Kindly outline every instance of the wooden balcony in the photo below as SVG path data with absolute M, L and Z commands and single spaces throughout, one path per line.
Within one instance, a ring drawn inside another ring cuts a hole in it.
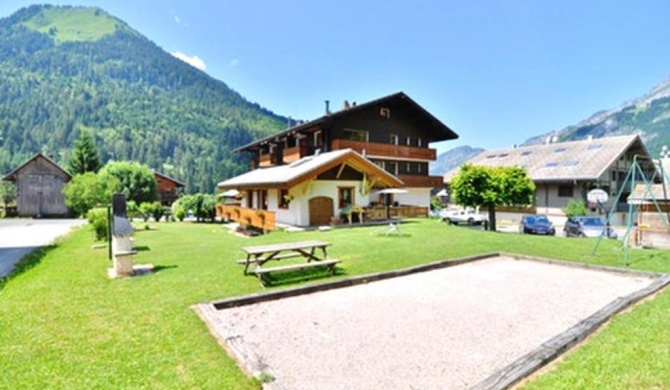
M 252 226 L 263 230 L 264 231 L 270 231 L 276 229 L 276 216 L 274 212 L 263 210 L 259 210 L 251 209 L 236 205 L 230 205 L 216 204 L 216 213 L 217 217 L 223 220 L 234 221 L 248 226 Z
M 436 150 L 429 148 L 407 146 L 377 143 L 354 141 L 342 139 L 332 140 L 332 149 L 335 150 L 350 148 L 361 154 L 372 157 L 380 157 L 406 159 L 424 160 L 428 160 L 432 161 L 436 160 Z
M 303 156 L 301 152 L 301 148 L 298 146 L 293 147 L 287 148 L 283 150 L 283 163 L 288 164 L 295 161 L 299 160 Z
M 431 188 L 440 188 L 444 187 L 444 182 L 442 176 L 430 176 L 408 175 L 398 175 L 397 177 L 404 183 L 405 187 Z
M 272 165 L 271 156 L 270 154 L 259 155 L 259 167 L 268 167 Z

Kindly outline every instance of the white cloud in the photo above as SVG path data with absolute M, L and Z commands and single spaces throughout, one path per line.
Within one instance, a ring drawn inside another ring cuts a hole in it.
M 174 17 L 174 21 L 178 24 L 181 24 L 181 19 L 179 18 L 180 17 L 175 15 Z
M 236 67 L 240 64 L 240 60 L 237 58 L 235 58 L 229 61 L 229 66 L 232 68 Z
M 206 65 L 204 61 L 200 58 L 197 56 L 189 56 L 183 53 L 179 52 L 172 52 L 171 54 L 175 57 L 185 62 L 194 67 L 203 71 L 207 70 L 206 69 Z

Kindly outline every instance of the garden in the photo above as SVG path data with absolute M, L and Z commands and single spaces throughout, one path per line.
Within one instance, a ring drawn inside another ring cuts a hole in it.
M 608 266 L 623 267 L 623 249 L 618 241 L 604 241 L 593 256 L 594 239 L 570 240 L 553 237 L 533 237 L 450 227 L 431 219 L 409 219 L 402 224 L 403 237 L 378 235 L 379 227 L 344 228 L 327 231 L 277 232 L 252 238 L 233 235 L 225 224 L 182 222 L 136 222 L 134 238 L 137 264 L 153 264 L 156 272 L 151 275 L 115 280 L 106 277 L 110 265 L 106 249 L 100 247 L 90 226 L 78 230 L 51 246 L 37 251 L 22 261 L 16 272 L 0 282 L 0 366 L 0 388 L 45 388 L 258 389 L 262 383 L 245 375 L 219 345 L 192 309 L 194 304 L 248 294 L 409 267 L 436 261 L 492 252 L 504 252 Z M 625 389 L 670 388 L 670 346 L 665 333 L 670 323 L 670 292 L 664 291 L 615 318 L 608 325 L 545 372 L 521 386 L 530 389 L 580 388 Z M 290 273 L 278 275 L 273 287 L 264 289 L 254 276 L 245 276 L 236 260 L 243 257 L 242 246 L 315 239 L 332 242 L 329 255 L 342 261 L 333 276 L 327 273 Z M 629 256 L 630 269 L 670 273 L 670 251 L 634 249 Z

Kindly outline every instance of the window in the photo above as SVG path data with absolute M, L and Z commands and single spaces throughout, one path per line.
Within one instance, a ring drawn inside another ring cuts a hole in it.
M 592 144 L 587 147 L 588 150 L 596 150 L 601 148 L 604 146 L 601 144 Z
M 390 144 L 394 145 L 398 145 L 398 135 L 396 134 L 390 134 Z
M 354 187 L 338 187 L 338 207 L 341 209 L 351 204 L 354 204 Z
M 366 131 L 355 130 L 349 129 L 345 129 L 344 132 L 344 138 L 349 140 L 361 142 L 367 142 L 368 140 L 368 132 Z
M 554 168 L 558 166 L 560 164 L 557 162 L 549 162 L 544 165 L 545 168 Z
M 580 161 L 578 160 L 568 160 L 564 162 L 563 165 L 567 167 L 573 167 L 579 165 Z
M 411 173 L 411 165 L 408 161 L 408 163 L 406 163 L 406 171 L 408 174 Z
M 566 151 L 568 149 L 564 147 L 561 147 L 554 150 L 555 153 L 561 153 Z
M 314 147 L 318 147 L 322 145 L 323 143 L 322 132 L 320 131 L 316 131 L 313 135 L 313 140 L 314 144 L 313 145 Z
M 531 152 L 533 151 L 525 151 L 520 155 L 525 156 L 527 156 L 533 153 Z
M 407 143 L 406 141 L 407 146 L 411 146 L 411 139 L 408 135 L 407 139 Z
M 281 189 L 277 192 L 279 193 L 278 206 L 281 209 L 287 209 L 289 208 L 289 204 L 292 199 L 291 195 L 289 195 L 289 193 L 288 189 Z
M 558 188 L 558 196 L 561 197 L 573 197 L 573 187 L 569 185 L 560 185 Z
M 385 164 L 385 170 L 390 173 L 394 175 L 396 175 L 398 174 L 397 169 L 397 162 L 391 161 L 386 161 Z
M 423 146 L 423 142 L 421 138 L 419 138 L 421 137 L 417 138 L 417 145 L 418 147 L 422 147 Z

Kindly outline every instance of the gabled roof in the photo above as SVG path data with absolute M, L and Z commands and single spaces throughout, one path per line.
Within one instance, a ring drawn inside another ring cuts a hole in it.
M 9 181 L 15 181 L 18 173 L 25 167 L 30 163 L 38 159 L 42 159 L 53 166 L 57 169 L 65 174 L 68 178 L 72 178 L 72 175 L 60 166 L 54 161 L 50 158 L 45 156 L 41 153 L 37 153 L 18 167 L 9 173 L 5 176 L 4 176 L 2 180 Z
M 653 204 L 654 201 L 661 203 L 667 203 L 670 199 L 670 186 L 666 184 L 637 184 L 634 189 L 633 193 L 628 196 L 627 202 L 631 204 Z
M 586 140 L 536 145 L 482 152 L 468 161 L 469 164 L 483 166 L 519 166 L 525 169 L 529 177 L 536 182 L 551 182 L 597 180 L 616 160 L 628 150 L 633 149 L 635 153 L 650 159 L 650 155 L 639 136 L 635 135 L 627 135 Z M 444 181 L 448 182 L 460 171 L 460 166 L 444 174 Z
M 155 176 L 159 176 L 159 177 L 164 179 L 170 181 L 174 182 L 177 187 L 184 187 L 185 185 L 184 183 L 171 177 L 154 170 L 153 172 Z
M 399 187 L 403 185 L 402 181 L 395 177 L 353 150 L 348 149 L 334 151 L 305 157 L 290 164 L 257 169 L 216 184 L 218 189 L 261 188 L 289 188 L 308 180 L 312 179 L 329 170 L 344 164 L 360 172 L 366 173 L 371 181 L 376 179 L 375 186 L 380 187 Z
M 411 110 L 412 115 L 412 119 L 420 123 L 422 128 L 428 132 L 434 135 L 434 141 L 441 141 L 459 138 L 457 134 L 403 92 L 398 92 L 393 94 L 361 104 L 354 105 L 344 109 L 327 114 L 314 120 L 303 123 L 278 133 L 263 138 L 238 148 L 234 151 L 252 150 L 256 147 L 269 142 L 280 139 L 288 135 L 295 133 L 299 133 L 310 128 L 318 126 L 331 121 L 335 119 L 363 111 L 376 105 L 394 106 L 397 107 L 401 105 Z

